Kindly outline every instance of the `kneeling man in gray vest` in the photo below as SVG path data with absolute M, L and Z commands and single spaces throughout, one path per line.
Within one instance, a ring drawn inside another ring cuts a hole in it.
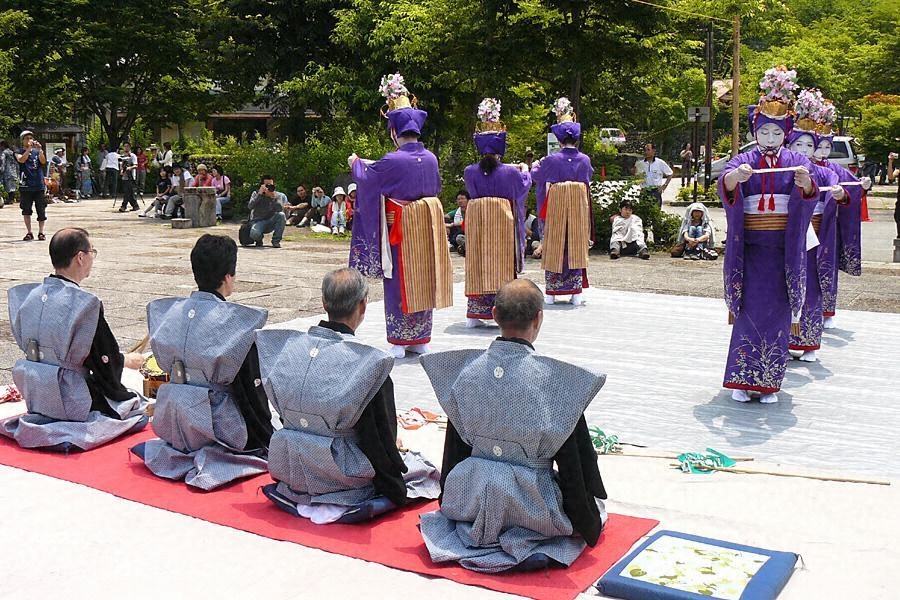
M 314 524 L 362 522 L 420 498 L 433 499 L 439 495 L 439 474 L 435 467 L 417 453 L 398 451 L 394 394 L 390 374 L 395 360 L 388 353 L 354 340 L 354 333 L 365 317 L 369 286 L 359 271 L 344 268 L 327 274 L 322 285 L 323 304 L 329 319 L 305 331 L 266 329 L 256 332 L 262 377 L 266 392 L 282 418 L 284 428 L 273 434 L 269 450 L 269 471 L 275 482 L 262 490 L 277 506 L 294 516 L 309 518 Z
M 433 562 L 456 562 L 468 569 L 487 573 L 571 565 L 587 545 L 595 546 L 607 517 L 602 500 L 607 497 L 583 413 L 605 382 L 605 375 L 543 356 L 533 349 L 543 320 L 541 291 L 530 280 L 518 279 L 503 285 L 496 297 L 492 314 L 502 333 L 486 350 L 462 350 L 427 354 L 420 359 L 449 421 L 445 442 L 440 510 L 422 515 L 420 529 Z
M 55 233 L 49 244 L 50 256 L 55 272 L 40 283 L 18 285 L 8 290 L 10 325 L 17 344 L 26 355 L 13 368 L 13 378 L 26 403 L 28 413 L 0 421 L 0 434 L 13 438 L 24 448 L 40 448 L 65 452 L 92 449 L 125 434 L 142 430 L 149 420 L 145 413 L 147 402 L 142 395 L 123 386 L 121 378 L 124 367 L 138 369 L 144 357 L 137 353 L 122 354 L 105 318 L 101 300 L 79 286 L 89 276 L 97 253 L 86 230 L 79 228 L 65 228 Z

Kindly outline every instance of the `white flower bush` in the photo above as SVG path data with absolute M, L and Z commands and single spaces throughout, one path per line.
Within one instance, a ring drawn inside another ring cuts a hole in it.
M 597 204 L 604 207 L 612 205 L 616 205 L 623 200 L 627 199 L 635 203 L 639 201 L 641 190 L 640 185 L 631 180 L 608 180 L 606 181 L 592 181 L 590 187 L 592 200 Z

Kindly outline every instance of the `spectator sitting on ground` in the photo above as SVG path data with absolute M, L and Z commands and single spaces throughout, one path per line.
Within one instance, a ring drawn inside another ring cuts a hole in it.
M 315 210 L 312 206 L 305 186 L 301 184 L 297 186 L 294 196 L 289 198 L 284 210 L 289 224 L 298 227 L 303 227 L 315 220 Z
M 155 217 L 159 218 L 164 214 L 164 210 L 167 205 L 169 197 L 172 195 L 172 180 L 169 167 L 161 166 L 159 169 L 159 178 L 156 187 L 156 194 L 154 200 L 147 206 L 143 212 L 138 215 L 140 217 L 147 217 L 149 212 L 155 209 Z
M 332 196 L 332 201 L 328 208 L 328 222 L 330 222 L 333 235 L 344 234 L 349 214 L 349 208 L 346 199 L 346 193 L 342 187 L 336 187 Z
M 210 174 L 206 165 L 200 162 L 197 167 L 197 173 L 194 179 L 193 187 L 213 187 L 213 176 Z
M 529 213 L 526 218 L 525 223 L 525 256 L 534 256 L 534 258 L 540 258 L 541 254 L 540 249 L 541 234 L 540 233 L 540 222 L 533 213 Z
M 316 221 L 325 226 L 326 222 L 326 216 L 329 205 L 332 199 L 325 195 L 323 188 L 317 186 L 313 188 L 313 193 L 312 206 L 316 211 Z
M 261 178 L 259 189 L 253 192 L 248 203 L 248 207 L 251 211 L 249 220 L 251 224 L 249 235 L 257 247 L 263 246 L 263 238 L 265 233 L 272 232 L 272 246 L 279 249 L 286 222 L 283 209 L 288 200 L 285 194 L 276 191 L 274 178 L 270 175 L 265 175 Z
M 715 260 L 718 256 L 714 249 L 714 234 L 706 206 L 698 201 L 690 205 L 685 212 L 679 232 L 676 244 L 672 250 L 672 258 L 682 256 L 687 260 Z
M 176 214 L 176 210 L 180 210 L 183 203 L 184 193 L 184 189 L 188 187 L 193 187 L 194 179 L 190 172 L 183 168 L 181 164 L 175 164 L 172 168 L 172 175 L 171 179 L 172 185 L 172 195 L 168 196 L 168 201 L 165 209 L 165 213 L 162 218 L 166 219 L 170 219 Z
M 464 256 L 465 250 L 465 243 L 464 224 L 465 214 L 470 197 L 469 193 L 465 190 L 462 190 L 457 193 L 456 200 L 458 205 L 457 209 L 445 214 L 445 225 L 451 250 L 455 250 Z
M 357 194 L 357 187 L 356 183 L 350 183 L 347 188 L 347 196 L 346 201 L 348 206 L 347 227 L 348 231 L 352 229 L 353 216 Z
M 212 186 L 216 191 L 216 219 L 218 223 L 222 221 L 222 206 L 230 203 L 231 187 L 230 178 L 225 175 L 221 166 L 215 165 L 211 169 L 212 179 Z
M 645 237 L 641 218 L 633 213 L 633 204 L 628 200 L 624 200 L 619 204 L 620 214 L 613 217 L 612 234 L 610 241 L 610 259 L 617 259 L 622 255 L 636 255 L 645 260 L 649 259 L 650 255 L 645 242 Z

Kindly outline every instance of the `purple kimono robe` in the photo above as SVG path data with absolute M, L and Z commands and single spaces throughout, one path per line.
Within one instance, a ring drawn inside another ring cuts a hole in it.
M 489 175 L 484 173 L 477 163 L 468 166 L 464 172 L 465 185 L 472 199 L 487 197 L 505 198 L 510 200 L 515 220 L 516 247 L 515 256 L 515 273 L 521 273 L 523 265 L 525 234 L 526 202 L 532 182 L 530 172 L 523 173 L 512 165 L 502 164 Z M 467 318 L 492 319 L 492 310 L 496 294 L 484 294 L 469 297 L 467 304 Z
M 803 198 L 802 191 L 794 185 L 794 173 L 790 171 L 770 174 L 755 174 L 729 194 L 725 191 L 724 176 L 742 164 L 757 168 L 761 167 L 762 153 L 757 148 L 730 159 L 719 179 L 718 186 L 728 224 L 724 271 L 725 301 L 734 320 L 723 385 L 727 388 L 770 393 L 780 390 L 789 357 L 788 349 L 791 323 L 799 319 L 805 298 L 807 229 L 819 196 L 818 187 L 810 198 Z M 744 230 L 745 214 L 768 215 L 787 215 L 786 230 Z M 808 159 L 802 155 L 783 148 L 779 151 L 777 167 L 804 166 L 812 173 L 815 169 Z
M 393 226 L 383 221 L 384 203 L 387 199 L 411 201 L 440 195 L 441 185 L 437 159 L 421 142 L 406 144 L 375 162 L 357 160 L 352 167 L 353 180 L 358 186 L 351 245 L 349 265 L 370 276 L 383 278 L 385 313 L 388 343 L 399 345 L 425 344 L 431 340 L 432 310 L 404 314 L 402 307 L 402 278 L 400 244 L 391 245 L 388 240 Z
M 850 275 L 857 276 L 861 275 L 861 212 L 863 192 L 862 186 L 845 186 L 844 191 L 849 199 L 848 203 L 839 204 L 837 210 L 836 249 L 837 259 L 833 266 L 834 270 L 830 288 L 823 291 L 823 313 L 825 317 L 835 316 L 838 285 L 838 269 Z M 826 160 L 815 163 L 837 174 L 838 183 L 855 182 L 859 180 L 850 171 L 838 164 Z
M 562 148 L 561 150 L 544 158 L 532 167 L 532 178 L 536 186 L 537 211 L 543 231 L 546 214 L 546 197 L 548 184 L 570 181 L 585 182 L 589 204 L 591 205 L 589 184 L 594 172 L 589 157 L 574 148 Z M 562 273 L 545 271 L 546 284 L 545 293 L 549 295 L 568 295 L 581 293 L 582 289 L 588 287 L 587 269 L 568 269 L 568 249 L 564 253 Z M 591 237 L 593 240 L 594 224 L 591 215 Z
M 821 219 L 817 235 L 818 245 L 807 251 L 806 274 L 806 294 L 800 320 L 800 331 L 798 335 L 791 334 L 789 346 L 790 350 L 811 351 L 820 349 L 823 327 L 823 296 L 830 288 L 834 274 L 836 240 L 835 233 L 837 221 L 837 205 L 830 191 L 820 193 L 813 215 L 814 220 L 818 215 Z M 819 188 L 829 187 L 839 182 L 837 177 L 831 170 L 816 166 L 811 175 Z

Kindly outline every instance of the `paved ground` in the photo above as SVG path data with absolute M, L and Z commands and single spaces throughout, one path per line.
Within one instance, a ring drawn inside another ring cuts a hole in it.
M 92 276 L 84 284 L 104 301 L 107 319 L 123 347 L 129 346 L 146 335 L 145 306 L 153 298 L 169 295 L 184 295 L 194 288 L 188 253 L 201 230 L 174 230 L 166 224 L 116 212 L 108 200 L 93 200 L 78 204 L 53 204 L 49 209 L 48 234 L 64 226 L 81 226 L 90 230 L 99 253 Z M 311 238 L 290 227 L 282 249 L 246 249 L 239 252 L 238 279 L 234 300 L 268 308 L 270 323 L 318 313 L 320 309 L 319 284 L 324 273 L 347 262 L 348 241 Z M 589 276 L 594 285 L 609 289 L 721 298 L 721 262 L 691 262 L 656 254 L 650 262 L 630 258 L 614 261 L 597 254 L 592 257 Z M 23 229 L 16 205 L 0 209 L 0 384 L 11 382 L 10 369 L 20 354 L 10 334 L 5 290 L 18 283 L 38 281 L 51 271 L 46 242 L 22 242 Z M 856 279 L 841 274 L 840 307 L 860 310 L 900 312 L 900 266 L 872 261 L 889 259 L 891 216 L 888 211 L 873 211 L 875 222 L 864 224 L 865 275 Z M 543 275 L 538 261 L 528 260 L 525 276 L 541 281 Z M 209 230 L 237 237 L 237 224 L 226 224 Z M 453 255 L 457 282 L 463 280 L 463 258 Z M 381 297 L 380 285 L 372 285 L 373 301 Z M 717 224 L 724 226 L 724 216 L 713 214 Z

